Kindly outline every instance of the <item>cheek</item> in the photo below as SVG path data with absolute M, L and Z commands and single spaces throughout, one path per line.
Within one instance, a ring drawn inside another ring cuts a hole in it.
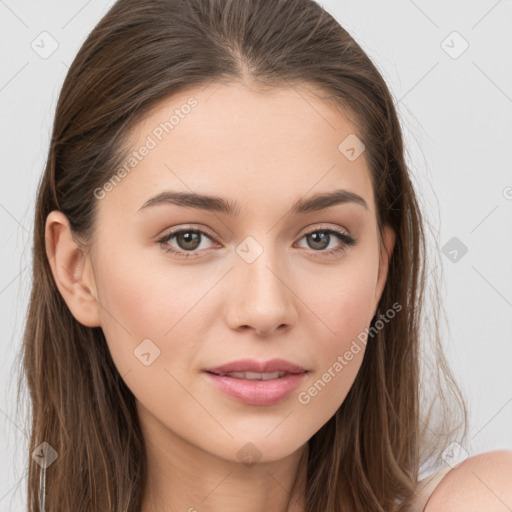
M 196 337 L 190 335 L 191 320 L 195 315 L 195 308 L 207 291 L 208 282 L 190 280 L 190 274 L 177 267 L 166 272 L 161 260 L 159 265 L 137 258 L 133 252 L 125 251 L 113 252 L 104 247 L 95 269 L 97 275 L 98 294 L 101 305 L 102 327 L 115 363 L 122 375 L 133 369 L 140 367 L 141 362 L 138 356 L 139 351 L 150 352 L 151 368 L 162 366 L 170 369 L 171 360 L 184 361 L 196 352 L 192 345 Z M 130 253 L 130 257 L 123 256 Z
M 376 264 L 371 257 L 361 258 L 348 261 L 335 269 L 325 269 L 308 279 L 309 283 L 314 282 L 315 286 L 304 283 L 300 293 L 308 307 L 314 315 L 305 312 L 305 318 L 310 318 L 309 323 L 315 320 L 318 325 L 317 338 L 323 340 L 326 348 L 338 349 L 344 347 L 346 343 L 368 326 L 374 313 L 376 283 L 377 275 Z
M 315 314 L 308 322 L 315 341 L 315 352 L 316 364 L 314 372 L 299 394 L 298 401 L 308 409 L 312 417 L 316 417 L 318 421 L 326 422 L 336 411 L 343 402 L 355 379 L 362 363 L 366 347 L 366 335 L 373 313 L 376 278 L 376 268 L 369 260 L 365 263 L 362 259 L 355 263 L 340 267 L 337 272 L 330 272 L 329 278 L 316 280 L 317 285 L 324 285 L 306 293 L 308 305 Z
M 190 274 L 177 267 L 164 273 L 161 259 L 159 266 L 149 264 L 133 256 L 123 257 L 124 251 L 116 253 L 104 250 L 104 259 L 97 258 L 104 263 L 97 271 L 101 285 L 98 290 L 102 305 L 102 327 L 112 359 L 123 379 L 140 404 L 167 423 L 177 422 L 176 427 L 186 425 L 202 411 L 184 390 L 192 387 L 195 374 L 189 370 L 195 366 L 195 359 L 200 352 L 201 335 L 195 318 L 205 312 L 199 301 L 208 291 L 208 282 L 191 280 Z M 188 408 L 194 413 L 173 421 L 171 412 L 181 408 Z

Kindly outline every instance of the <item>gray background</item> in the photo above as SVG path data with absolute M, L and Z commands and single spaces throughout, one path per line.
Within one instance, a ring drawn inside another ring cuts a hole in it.
M 443 341 L 452 367 L 470 408 L 470 446 L 465 446 L 471 454 L 502 448 L 512 449 L 512 266 L 512 54 L 512 0 L 471 1 L 328 1 L 320 2 L 351 34 L 375 62 L 390 87 L 400 115 L 407 148 L 407 158 L 432 234 L 431 243 L 439 261 L 432 270 L 439 274 L 448 324 L 442 327 Z M 24 511 L 25 487 L 25 454 L 29 425 L 14 412 L 17 373 L 11 369 L 20 346 L 30 286 L 34 194 L 46 158 L 57 97 L 66 72 L 82 42 L 112 3 L 98 0 L 38 1 L 0 0 L 0 106 L 2 114 L 0 129 L 1 172 L 0 205 L 0 315 L 2 327 L 0 373 L 0 434 L 4 456 L 0 458 L 0 510 Z M 51 38 L 39 35 L 46 30 L 59 45 L 46 59 L 31 48 L 46 37 L 44 49 L 51 49 Z M 460 249 L 463 243 L 468 249 L 464 255 Z

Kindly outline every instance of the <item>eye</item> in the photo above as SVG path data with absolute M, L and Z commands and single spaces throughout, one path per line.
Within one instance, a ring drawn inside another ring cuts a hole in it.
M 198 256 L 193 252 L 201 246 L 201 240 L 204 236 L 212 241 L 212 237 L 204 231 L 200 229 L 184 228 L 172 231 L 157 241 L 163 250 L 174 254 L 178 257 L 186 258 Z M 178 244 L 178 248 L 173 247 L 168 243 L 175 238 Z
M 319 228 L 304 234 L 301 239 L 306 238 L 308 246 L 314 250 L 314 252 L 318 252 L 325 256 L 333 255 L 345 250 L 349 247 L 355 245 L 356 241 L 351 235 L 340 230 L 332 228 Z M 340 243 L 338 246 L 326 251 L 332 241 L 332 234 Z
M 213 237 L 205 231 L 200 229 L 184 228 L 171 231 L 156 242 L 167 252 L 171 253 L 180 258 L 198 257 L 203 237 L 213 242 Z M 332 228 L 318 228 L 303 235 L 300 239 L 306 238 L 309 246 L 315 252 L 325 256 L 333 255 L 345 250 L 347 247 L 355 245 L 356 241 L 351 235 L 340 230 Z M 326 251 L 332 240 L 332 234 L 340 242 L 338 246 Z M 175 238 L 178 247 L 173 247 L 170 243 Z

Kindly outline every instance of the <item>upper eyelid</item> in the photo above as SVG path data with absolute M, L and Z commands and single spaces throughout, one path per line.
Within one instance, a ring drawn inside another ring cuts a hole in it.
M 318 231 L 326 230 L 326 231 L 330 230 L 339 231 L 343 232 L 350 236 L 351 236 L 350 230 L 342 226 L 338 226 L 334 227 L 331 225 L 325 225 L 325 223 L 321 223 L 317 224 L 313 224 L 305 228 L 299 232 L 303 234 L 302 236 L 311 232 Z
M 216 236 L 208 231 L 210 230 L 203 227 L 199 227 L 198 225 L 192 225 L 188 226 L 175 228 L 170 229 L 167 233 L 162 235 L 157 238 L 160 240 L 170 238 L 181 232 L 194 231 L 200 232 L 205 235 L 209 237 L 212 241 L 216 241 Z

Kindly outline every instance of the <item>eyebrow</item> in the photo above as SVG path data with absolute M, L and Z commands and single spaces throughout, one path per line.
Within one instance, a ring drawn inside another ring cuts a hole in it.
M 163 204 L 172 204 L 180 206 L 193 208 L 221 213 L 232 216 L 238 215 L 240 211 L 240 204 L 235 201 L 230 201 L 218 196 L 205 195 L 191 192 L 182 192 L 167 190 L 147 200 L 139 210 L 139 212 L 150 207 Z M 332 192 L 324 193 L 320 193 L 306 199 L 299 199 L 291 206 L 291 214 L 300 214 L 319 211 L 338 204 L 355 203 L 369 210 L 367 203 L 361 196 L 346 190 L 340 189 Z

